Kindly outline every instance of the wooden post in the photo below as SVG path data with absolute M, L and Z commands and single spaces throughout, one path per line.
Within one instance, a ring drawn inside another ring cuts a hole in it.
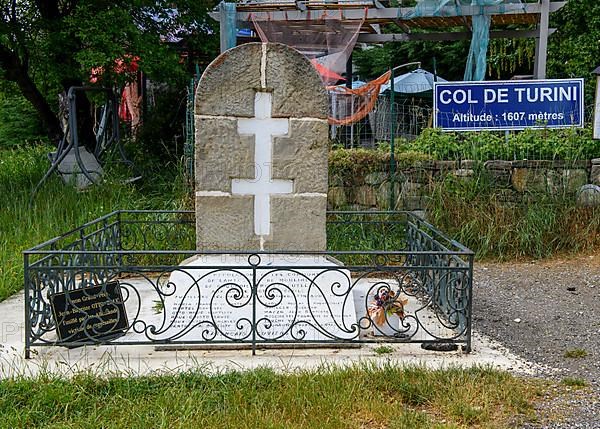
M 592 72 L 597 76 L 596 96 L 594 108 L 593 137 L 595 139 L 600 139 L 600 66 Z
M 236 7 L 235 3 L 230 3 L 223 1 L 219 4 L 219 10 L 220 18 L 219 16 L 220 28 L 220 51 L 223 52 L 236 46 L 236 35 L 237 31 L 236 24 Z
M 538 26 L 538 36 L 536 39 L 536 47 L 535 58 L 534 75 L 536 79 L 546 79 L 547 52 L 549 29 L 550 0 L 540 0 L 541 4 L 540 17 L 540 22 Z

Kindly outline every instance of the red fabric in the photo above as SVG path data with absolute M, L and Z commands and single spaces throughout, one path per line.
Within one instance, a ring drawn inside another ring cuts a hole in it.
M 327 68 L 323 65 L 318 62 L 314 59 L 311 62 L 324 81 L 333 81 L 346 80 L 344 77 Z
M 126 55 L 125 58 L 130 61 L 126 61 L 122 58 L 119 58 L 114 61 L 115 65 L 114 70 L 116 74 L 134 74 L 138 72 L 139 66 L 138 61 L 139 63 L 140 57 L 138 56 L 134 56 Z M 92 68 L 89 80 L 92 83 L 97 83 L 101 78 L 104 73 L 104 67 L 100 66 Z

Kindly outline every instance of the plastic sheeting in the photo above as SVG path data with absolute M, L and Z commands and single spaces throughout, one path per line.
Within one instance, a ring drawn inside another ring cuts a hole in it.
M 486 71 L 487 53 L 489 42 L 489 35 L 491 20 L 490 16 L 484 14 L 483 6 L 496 6 L 493 12 L 500 13 L 504 11 L 503 7 L 507 4 L 522 4 L 522 0 L 419 0 L 413 12 L 404 18 L 412 18 L 430 16 L 439 16 L 443 7 L 454 7 L 459 16 L 463 6 L 481 6 L 481 14 L 472 16 L 472 38 L 464 75 L 464 80 L 474 80 L 479 81 L 484 80 Z
M 356 43 L 360 29 L 363 24 L 364 20 L 349 22 L 340 21 L 340 16 L 334 12 L 324 12 L 310 17 L 305 21 L 285 21 L 257 20 L 252 17 L 253 24 L 262 42 L 276 42 L 285 44 L 294 48 L 299 51 L 313 62 L 325 85 L 335 85 L 346 69 L 346 64 Z
M 346 125 L 360 121 L 372 110 L 379 94 L 380 87 L 389 80 L 389 72 L 378 78 L 358 88 L 348 88 L 334 85 L 340 81 L 345 80 L 346 65 L 356 43 L 360 29 L 365 19 L 351 22 L 340 20 L 341 16 L 335 12 L 325 12 L 311 15 L 304 21 L 283 21 L 257 20 L 252 16 L 254 27 L 262 42 L 276 42 L 285 44 L 296 49 L 309 59 L 319 74 L 329 93 L 330 103 L 329 123 L 333 125 Z

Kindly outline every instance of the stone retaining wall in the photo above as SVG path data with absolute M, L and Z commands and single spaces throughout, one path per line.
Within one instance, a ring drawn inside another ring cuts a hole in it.
M 424 208 L 425 198 L 431 190 L 432 185 L 450 175 L 465 180 L 472 180 L 476 173 L 482 169 L 488 173 L 493 186 L 498 189 L 498 194 L 508 201 L 518 200 L 527 195 L 543 193 L 555 195 L 560 193 L 575 194 L 586 184 L 600 185 L 600 158 L 591 160 L 571 161 L 522 160 L 518 161 L 488 161 L 484 163 L 470 160 L 456 161 L 433 161 L 419 162 L 409 167 L 398 169 L 394 186 L 394 197 L 396 209 L 413 210 Z M 329 178 L 328 204 L 330 209 L 338 209 L 350 207 L 357 209 L 388 209 L 390 198 L 390 179 L 388 171 L 380 171 L 352 178 L 350 183 L 344 178 L 334 175 Z

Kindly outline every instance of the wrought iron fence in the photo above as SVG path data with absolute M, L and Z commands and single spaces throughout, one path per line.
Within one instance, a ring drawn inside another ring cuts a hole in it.
M 408 212 L 328 212 L 329 250 L 323 252 L 271 251 L 252 252 L 239 250 L 220 252 L 195 250 L 195 223 L 193 211 L 117 211 L 24 252 L 25 282 L 26 358 L 34 346 L 80 346 L 86 344 L 104 344 L 203 345 L 233 343 L 254 349 L 276 343 L 293 346 L 300 343 L 339 345 L 371 342 L 458 343 L 468 352 L 471 348 L 472 252 L 444 235 L 428 223 Z

